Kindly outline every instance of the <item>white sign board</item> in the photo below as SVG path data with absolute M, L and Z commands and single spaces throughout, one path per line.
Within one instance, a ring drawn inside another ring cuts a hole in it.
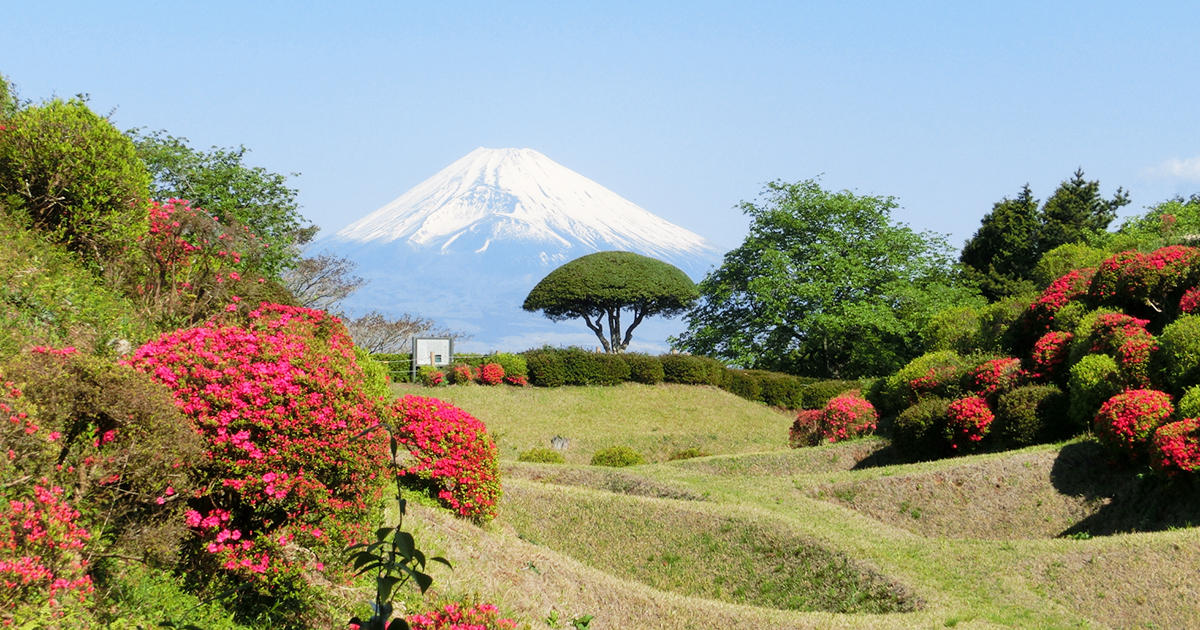
M 448 338 L 414 338 L 412 346 L 414 350 L 413 355 L 415 366 L 445 366 L 450 364 L 452 360 L 452 340 Z

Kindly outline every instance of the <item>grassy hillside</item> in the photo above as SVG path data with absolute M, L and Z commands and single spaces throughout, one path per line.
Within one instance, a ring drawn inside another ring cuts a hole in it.
M 416 515 L 421 535 L 457 562 L 457 570 L 441 578 L 444 589 L 481 593 L 537 627 L 565 627 L 572 614 L 595 614 L 591 628 L 691 628 L 1128 627 L 1163 628 L 1200 626 L 1194 568 L 1200 561 L 1200 511 L 1190 484 L 1146 481 L 1133 470 L 1111 469 L 1090 440 L 917 464 L 889 465 L 887 440 L 876 438 L 799 450 L 774 447 L 765 427 L 758 438 L 720 447 L 717 437 L 707 443 L 716 456 L 615 469 L 578 465 L 586 456 L 568 451 L 568 465 L 507 463 L 500 519 L 484 530 L 423 510 Z M 688 422 L 699 423 L 698 435 L 706 435 L 714 417 L 731 417 L 740 400 L 712 389 L 642 387 L 520 390 L 471 387 L 436 391 L 482 418 L 505 439 L 527 439 L 562 426 L 588 427 L 573 439 L 642 447 L 659 434 L 686 438 Z M 687 401 L 700 396 L 721 411 L 711 416 L 688 409 L 686 419 L 677 417 L 662 400 Z M 618 408 L 644 409 L 633 423 Z M 506 458 L 525 447 L 507 444 Z
M 587 464 L 596 450 L 615 445 L 626 445 L 640 452 L 649 461 L 664 461 L 683 449 L 696 448 L 713 455 L 775 450 L 785 445 L 791 416 L 757 403 L 752 403 L 715 388 L 666 384 L 655 386 L 627 383 L 614 387 L 515 388 L 511 387 L 459 386 L 432 389 L 413 385 L 393 385 L 393 391 L 400 395 L 409 394 L 438 397 L 468 410 L 488 426 L 499 446 L 501 459 L 516 459 L 519 453 L 534 448 L 549 448 L 551 438 L 562 435 L 571 441 L 564 455 L 568 463 Z

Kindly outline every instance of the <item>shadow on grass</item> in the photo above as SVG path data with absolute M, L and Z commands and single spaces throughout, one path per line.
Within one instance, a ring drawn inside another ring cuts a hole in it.
M 888 445 L 875 450 L 857 462 L 851 469 L 857 470 L 910 463 L 916 460 L 910 457 L 905 457 L 894 444 L 889 443 Z
M 1115 462 L 1106 449 L 1094 440 L 1064 445 L 1051 470 L 1051 482 L 1059 492 L 1096 502 L 1097 510 L 1063 532 L 1059 536 L 1096 536 L 1122 533 L 1158 531 L 1200 525 L 1200 485 L 1192 477 L 1164 478 L 1144 466 L 1136 467 Z

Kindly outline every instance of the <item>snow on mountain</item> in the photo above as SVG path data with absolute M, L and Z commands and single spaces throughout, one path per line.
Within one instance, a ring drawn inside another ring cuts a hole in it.
M 629 250 L 672 263 L 698 280 L 720 259 L 717 250 L 703 238 L 657 216 L 532 149 L 496 149 L 478 148 L 382 207 L 309 246 L 310 253 L 326 251 L 354 260 L 367 284 L 345 302 L 351 315 L 371 310 L 417 314 L 473 336 L 469 348 L 521 350 L 548 343 L 595 345 L 595 339 L 582 324 L 556 323 L 519 309 L 526 294 L 546 273 L 566 261 L 601 250 Z M 635 330 L 635 341 L 658 343 L 645 349 L 662 349 L 666 336 L 682 329 L 678 321 L 657 332 L 663 326 L 649 322 Z

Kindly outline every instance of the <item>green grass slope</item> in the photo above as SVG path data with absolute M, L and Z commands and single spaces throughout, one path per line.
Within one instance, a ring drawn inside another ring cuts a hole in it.
M 1196 566 L 1200 566 L 1200 532 L 1188 519 L 1200 519 L 1191 482 L 1153 482 L 1134 471 L 1111 470 L 1089 440 L 916 464 L 890 464 L 888 441 L 878 438 L 797 450 L 769 446 L 786 435 L 786 423 L 779 423 L 775 440 L 765 433 L 724 448 L 710 442 L 714 456 L 612 470 L 576 464 L 505 464 L 507 493 L 497 522 L 487 531 L 433 514 L 418 515 L 423 533 L 459 565 L 442 586 L 492 597 L 536 628 L 574 614 L 595 614 L 591 628 L 847 628 L 1012 627 L 1017 628 L 1200 627 Z M 477 387 L 413 392 L 443 394 L 506 434 L 539 435 L 563 409 L 577 409 L 589 431 L 574 434 L 636 447 L 669 430 L 686 447 L 688 422 L 700 436 L 730 416 L 731 402 L 714 401 L 716 413 L 688 408 L 683 419 L 661 404 L 664 395 L 680 400 L 723 393 L 701 388 L 625 388 L 573 390 L 509 390 Z M 623 408 L 656 410 L 662 426 L 651 415 L 629 425 Z M 517 398 L 554 411 L 544 412 L 514 403 Z

